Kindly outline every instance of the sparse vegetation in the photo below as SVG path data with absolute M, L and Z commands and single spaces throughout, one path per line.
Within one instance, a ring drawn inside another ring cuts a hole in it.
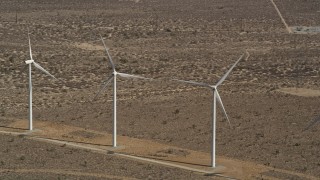
M 160 81 L 123 83 L 124 79 L 119 80 L 119 134 L 155 141 L 197 151 L 210 152 L 211 116 L 209 93 L 204 89 L 172 83 L 169 78 L 192 80 L 199 82 L 213 83 L 220 78 L 243 50 L 247 49 L 251 55 L 251 59 L 240 63 L 221 88 L 221 95 L 232 125 L 231 130 L 219 110 L 217 151 L 218 155 L 316 176 L 320 176 L 318 126 L 307 132 L 301 132 L 318 111 L 320 97 L 317 93 L 320 87 L 319 72 L 319 33 L 309 33 L 319 25 L 318 1 L 298 1 L 281 0 L 279 7 L 289 25 L 301 32 L 308 31 L 308 34 L 288 34 L 269 1 L 255 0 L 227 1 L 198 1 L 194 0 L 124 1 L 98 0 L 93 3 L 89 0 L 56 0 L 48 2 L 37 0 L 32 1 L 2 0 L 0 8 L 0 97 L 1 101 L 0 112 L 1 126 L 7 126 L 19 119 L 27 120 L 27 71 L 24 62 L 28 57 L 27 26 L 32 33 L 34 57 L 59 78 L 67 83 L 63 84 L 50 79 L 40 72 L 33 74 L 36 98 L 34 99 L 35 121 L 40 120 L 105 132 L 112 133 L 112 88 L 108 88 L 103 96 L 95 102 L 90 101 L 99 87 L 100 83 L 111 70 L 98 34 L 105 38 L 111 54 L 121 72 L 155 78 Z M 1 135 L 2 153 L 0 164 L 1 169 L 41 169 L 75 169 L 79 171 L 112 174 L 119 171 L 121 175 L 144 179 L 148 178 L 150 170 L 154 179 L 169 179 L 165 172 L 177 179 L 205 179 L 209 177 L 160 166 L 147 167 L 145 163 L 110 158 L 114 151 L 108 151 L 109 156 L 94 154 L 90 151 L 71 151 L 67 145 L 49 147 L 45 144 L 30 141 L 25 138 L 11 138 Z M 87 132 L 77 132 L 74 136 L 89 138 L 95 136 Z M 0 175 L 0 178 L 15 177 L 19 172 L 13 171 Z M 158 157 L 181 152 L 169 150 Z M 58 175 L 62 180 L 68 178 Z

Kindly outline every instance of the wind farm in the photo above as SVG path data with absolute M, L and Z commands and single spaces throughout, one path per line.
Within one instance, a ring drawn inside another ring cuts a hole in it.
M 319 154 L 319 104 L 320 100 L 319 63 L 319 34 L 316 29 L 320 25 L 317 1 L 262 0 L 226 1 L 165 0 L 147 1 L 143 0 L 65 1 L 59 0 L 51 2 L 34 1 L 2 0 L 0 8 L 0 150 L 0 179 L 202 179 L 320 179 Z

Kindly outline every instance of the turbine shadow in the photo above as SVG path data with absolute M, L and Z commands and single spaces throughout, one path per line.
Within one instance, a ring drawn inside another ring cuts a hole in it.
M 320 124 L 320 115 L 316 116 L 313 120 L 310 121 L 308 125 L 303 131 L 305 131 L 309 130 L 313 127 L 315 127 L 319 122 Z

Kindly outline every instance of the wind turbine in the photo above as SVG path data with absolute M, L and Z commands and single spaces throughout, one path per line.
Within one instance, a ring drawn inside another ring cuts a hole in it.
M 106 45 L 101 35 L 100 36 L 100 37 L 105 49 L 110 63 L 113 71 L 111 75 L 103 82 L 99 91 L 93 99 L 94 100 L 106 89 L 109 83 L 113 80 L 113 138 L 112 145 L 113 147 L 117 147 L 117 87 L 116 89 L 117 78 L 118 74 L 120 77 L 127 78 L 148 79 L 150 80 L 152 78 L 147 78 L 140 76 L 123 73 L 117 72 L 115 66 L 111 57 L 109 53 L 109 50 Z
M 231 126 L 230 121 L 226 112 L 220 96 L 218 90 L 218 86 L 222 84 L 223 82 L 231 72 L 233 69 L 239 62 L 244 56 L 244 54 L 240 56 L 240 57 L 227 72 L 215 85 L 212 85 L 205 83 L 190 81 L 189 81 L 174 79 L 176 81 L 193 85 L 198 86 L 200 86 L 208 88 L 212 91 L 213 95 L 212 108 L 212 135 L 211 154 L 211 167 L 216 167 L 216 143 L 215 145 L 216 137 L 216 101 L 218 101 L 221 106 L 224 113 L 228 121 L 230 128 Z M 246 52 L 247 56 L 246 59 L 248 59 L 250 53 Z
M 34 60 L 32 54 L 31 45 L 30 34 L 28 29 L 29 50 L 30 56 L 30 60 L 26 60 L 25 62 L 28 66 L 29 64 L 29 129 L 30 131 L 33 130 L 33 124 L 32 107 L 32 77 L 31 73 L 32 69 L 32 64 L 38 69 L 42 71 L 46 74 L 57 80 L 55 77 L 42 67 L 37 63 Z

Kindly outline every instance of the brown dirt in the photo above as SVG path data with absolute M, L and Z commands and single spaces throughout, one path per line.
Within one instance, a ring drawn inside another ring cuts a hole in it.
M 1 132 L 5 132 L 10 133 L 12 129 L 16 131 L 20 130 L 20 136 L 24 134 L 27 139 L 40 140 L 48 143 L 53 142 L 50 140 L 57 140 L 68 145 L 72 144 L 91 148 L 104 149 L 106 153 L 118 155 L 123 154 L 157 160 L 161 162 L 165 162 L 173 166 L 181 166 L 194 169 L 195 172 L 200 171 L 205 171 L 209 174 L 214 174 L 218 173 L 216 177 L 222 175 L 225 177 L 245 179 L 256 178 L 260 177 L 271 178 L 280 174 L 290 177 L 297 177 L 307 179 L 315 179 L 315 177 L 307 176 L 302 174 L 264 166 L 253 163 L 241 161 L 219 156 L 217 160 L 218 167 L 215 169 L 210 168 L 210 154 L 176 147 L 147 140 L 144 140 L 123 136 L 118 137 L 119 148 L 112 148 L 110 143 L 112 139 L 110 134 L 103 133 L 82 128 L 46 122 L 36 122 L 35 126 L 39 128 L 30 133 L 29 131 L 22 129 L 27 126 L 27 122 L 19 120 L 7 126 L 0 128 Z M 80 173 L 69 171 L 53 170 L 43 169 L 40 171 L 36 171 L 32 169 L 18 169 L 10 172 L 21 173 L 37 173 L 62 174 L 80 176 L 114 178 L 128 178 L 94 173 Z M 6 169 L 1 172 L 9 171 Z
M 277 91 L 289 94 L 298 96 L 311 97 L 315 97 L 320 96 L 320 90 L 307 89 L 303 88 L 284 88 L 277 90 Z
M 211 120 L 211 94 L 205 89 L 178 84 L 168 80 L 173 78 L 203 82 L 214 84 L 246 48 L 251 53 L 250 59 L 240 62 L 219 90 L 233 127 L 229 128 L 220 110 L 218 110 L 217 151 L 218 156 L 261 165 L 277 169 L 262 173 L 260 179 L 272 174 L 274 178 L 293 179 L 297 178 L 278 171 L 280 169 L 309 176 L 320 177 L 319 151 L 320 143 L 319 138 L 320 126 L 316 125 L 304 131 L 310 120 L 319 115 L 319 104 L 320 96 L 309 97 L 292 94 L 290 89 L 300 89 L 299 94 L 310 94 L 310 90 L 319 90 L 320 85 L 319 46 L 320 34 L 288 34 L 269 0 L 246 0 L 238 1 L 230 0 L 206 1 L 186 0 L 132 1 L 98 0 L 94 3 L 90 0 L 67 1 L 57 0 L 45 2 L 38 0 L 30 1 L 2 0 L 0 9 L 0 126 L 7 126 L 17 121 L 27 119 L 27 70 L 24 62 L 28 57 L 27 27 L 30 28 L 33 51 L 35 60 L 57 77 L 66 82 L 55 81 L 38 71 L 33 71 L 34 102 L 34 122 L 44 122 L 43 126 L 35 127 L 41 129 L 45 126 L 72 129 L 64 138 L 100 138 L 93 132 L 112 133 L 112 91 L 110 87 L 97 101 L 91 102 L 101 83 L 111 71 L 101 43 L 98 34 L 106 38 L 112 56 L 119 72 L 129 73 L 154 78 L 158 81 L 142 81 L 119 79 L 118 88 L 118 130 L 120 136 L 171 146 L 175 149 L 160 149 L 152 153 L 156 156 L 175 156 L 183 158 L 191 155 L 183 150 L 199 152 L 206 154 L 210 152 Z M 69 150 L 51 145 L 61 150 L 59 156 L 68 161 L 66 166 L 61 162 L 54 161 L 46 156 L 47 151 L 40 151 L 48 144 L 15 138 L 15 142 L 9 142 L 11 137 L 0 135 L 4 150 L 10 152 L 3 157 L 7 163 L 3 169 L 57 169 L 67 167 L 72 171 L 90 172 L 78 160 L 86 161 L 97 155 L 82 150 L 69 156 Z M 115 159 L 105 166 L 105 156 L 99 156 L 90 162 L 93 169 L 102 164 L 105 169 L 94 171 L 96 173 L 129 178 L 182 179 L 204 179 L 208 177 L 186 171 L 156 166 L 144 164 L 140 168 L 137 161 Z M 282 0 L 275 2 L 289 26 L 319 26 L 319 21 L 317 1 L 305 0 L 290 1 Z M 21 164 L 19 158 L 11 159 L 20 153 L 41 160 L 39 165 L 28 159 Z M 11 172 L 4 177 L 16 179 L 21 178 L 21 172 Z M 55 178 L 52 174 L 33 174 L 37 177 L 45 176 Z M 290 94 L 277 91 L 289 88 Z M 121 167 L 117 162 L 129 163 Z M 57 132 L 52 131 L 50 135 L 58 135 Z M 121 172 L 117 174 L 110 171 Z M 31 147 L 25 145 L 30 143 Z
M 76 42 L 75 47 L 85 50 L 96 51 L 100 51 L 98 50 L 103 51 L 104 49 L 104 47 L 102 46 L 94 45 L 87 43 L 77 43 Z

